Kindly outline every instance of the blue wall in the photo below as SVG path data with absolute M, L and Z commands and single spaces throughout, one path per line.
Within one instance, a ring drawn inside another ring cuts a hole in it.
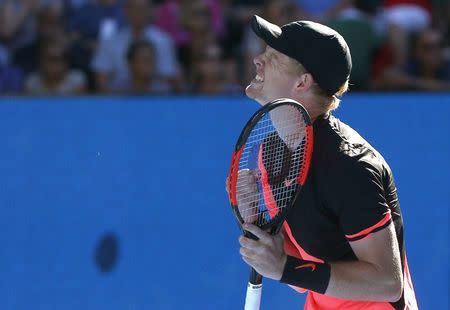
M 153 98 L 3 99 L 0 103 L 0 138 L 2 146 L 0 160 L 0 309 L 241 309 L 249 270 L 238 254 L 238 230 L 228 204 L 224 184 L 232 148 L 242 125 L 257 108 L 256 103 L 241 97 L 215 98 Z M 387 95 L 354 95 L 345 97 L 337 115 L 358 130 L 385 156 L 394 171 L 404 215 L 408 257 L 421 309 L 448 309 L 449 281 L 449 224 L 450 95 L 391 94 Z M 265 280 L 263 309 L 301 309 L 304 297 L 273 281 Z M 101 271 L 97 262 L 98 253 L 107 257 L 117 252 L 117 259 L 100 265 L 107 271 Z M 117 242 L 99 247 L 100 239 L 109 234 L 115 236 Z

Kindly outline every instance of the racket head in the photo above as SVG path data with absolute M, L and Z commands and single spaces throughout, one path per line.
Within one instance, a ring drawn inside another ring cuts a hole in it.
M 243 129 L 236 143 L 231 162 L 228 179 L 228 191 L 230 203 L 239 224 L 252 223 L 264 229 L 279 227 L 299 194 L 306 180 L 312 156 L 313 146 L 313 132 L 311 120 L 305 108 L 299 103 L 291 99 L 281 98 L 268 103 L 255 112 Z

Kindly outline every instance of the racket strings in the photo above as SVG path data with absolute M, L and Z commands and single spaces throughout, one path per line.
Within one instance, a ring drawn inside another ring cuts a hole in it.
M 238 165 L 239 175 L 237 180 L 236 191 L 238 198 L 238 206 L 240 214 L 243 220 L 261 226 L 269 222 L 287 207 L 297 188 L 297 182 L 305 157 L 306 134 L 304 118 L 300 111 L 292 107 L 285 107 L 291 109 L 277 112 L 272 111 L 259 120 L 249 135 Z
M 296 190 L 295 182 L 298 177 L 298 172 L 294 170 L 299 168 L 299 164 L 294 164 L 284 180 L 280 179 L 280 183 L 271 182 L 271 189 L 272 195 L 276 204 L 268 204 L 263 197 L 261 180 L 257 180 L 257 185 L 260 190 L 248 194 L 248 187 L 238 185 L 237 188 L 238 195 L 242 196 L 241 205 L 242 205 L 241 212 L 244 216 L 244 222 L 256 222 L 257 225 L 262 225 L 271 220 L 272 218 L 271 214 L 280 212 L 285 208 Z M 298 161 L 300 158 L 297 153 L 296 160 Z
M 296 149 L 296 144 L 301 138 L 301 134 L 305 132 L 299 128 L 305 128 L 305 123 L 303 119 L 300 114 L 300 112 L 296 111 L 297 115 L 281 122 L 277 122 L 277 129 L 274 128 L 273 123 L 268 115 L 261 119 L 253 129 L 250 135 L 247 140 L 247 145 L 251 145 L 255 143 L 259 143 L 266 138 L 269 132 L 275 132 L 279 133 L 281 138 L 286 138 L 285 142 L 288 147 L 292 149 Z M 270 127 L 272 130 L 268 130 Z

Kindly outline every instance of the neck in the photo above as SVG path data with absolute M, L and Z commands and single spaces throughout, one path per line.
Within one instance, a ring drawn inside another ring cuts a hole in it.
M 301 98 L 293 99 L 301 103 L 303 106 L 307 111 L 310 117 L 313 122 L 320 116 L 328 112 L 324 109 L 316 102 L 311 98 L 307 97 L 309 98 Z

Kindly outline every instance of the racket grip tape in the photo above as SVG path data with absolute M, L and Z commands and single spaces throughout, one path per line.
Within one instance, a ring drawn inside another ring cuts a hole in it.
M 262 283 L 258 284 L 253 284 L 249 282 L 247 288 L 244 310 L 258 310 L 260 309 L 261 297 L 262 287 Z

